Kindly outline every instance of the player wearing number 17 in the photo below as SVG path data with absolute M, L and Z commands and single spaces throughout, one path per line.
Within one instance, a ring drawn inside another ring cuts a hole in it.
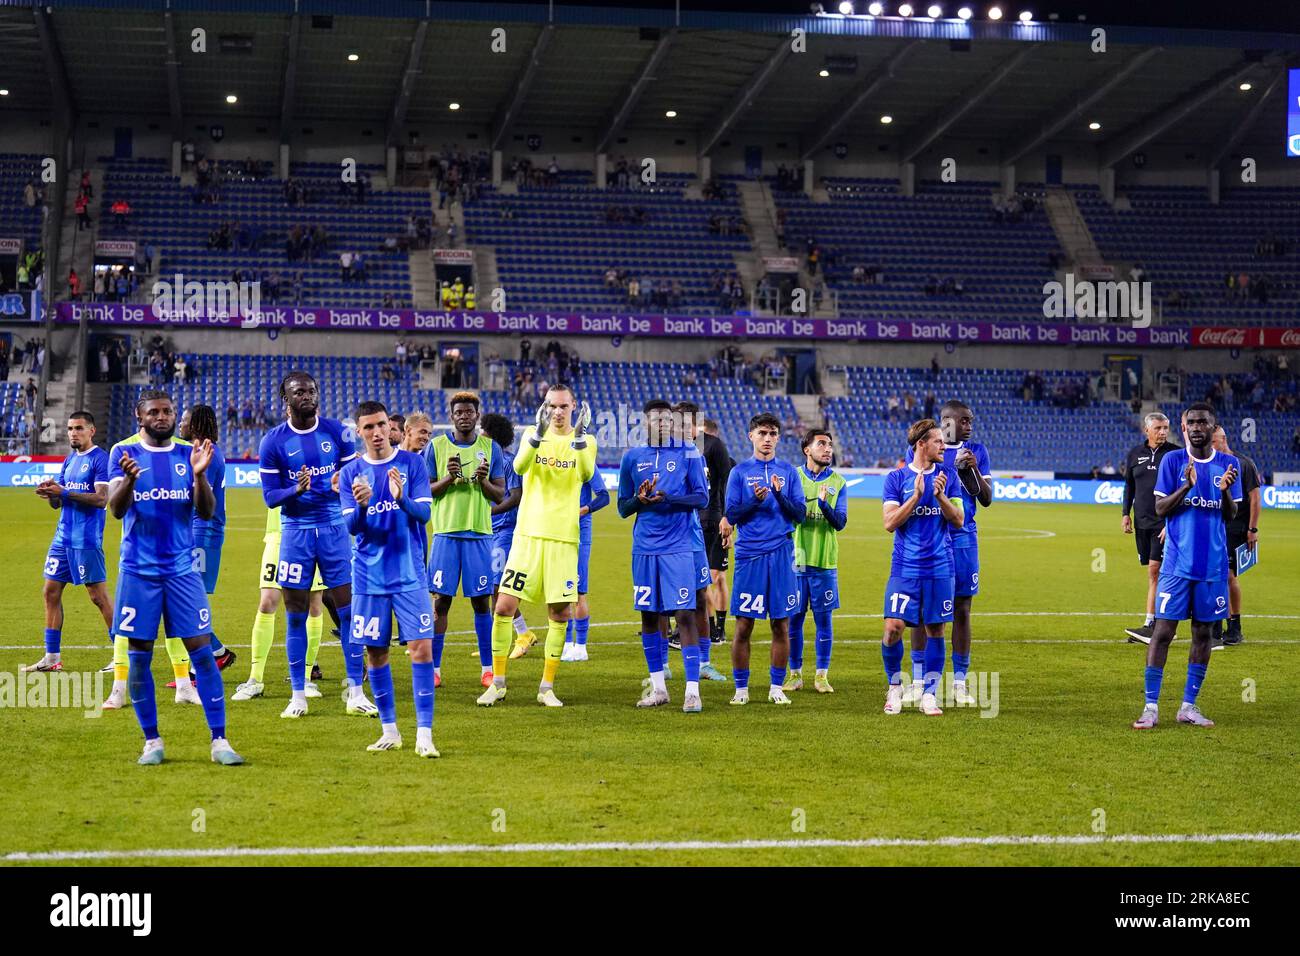
M 957 473 L 944 463 L 945 443 L 940 427 L 933 419 L 922 419 L 911 426 L 907 434 L 913 460 L 885 476 L 883 495 L 883 528 L 894 535 L 891 569 L 885 592 L 882 657 L 889 686 L 883 712 L 896 716 L 902 709 L 902 638 L 905 627 L 925 626 L 921 636 L 913 636 L 913 651 L 924 651 L 930 638 L 943 639 L 944 625 L 954 620 L 954 568 L 950 529 L 963 527 L 963 505 L 950 499 L 947 492 L 958 487 Z M 921 708 L 926 715 L 941 715 L 937 694 L 942 658 L 935 667 L 926 662 Z
M 1209 662 L 1215 622 L 1224 620 L 1229 614 L 1228 559 L 1225 520 L 1232 520 L 1242 499 L 1239 461 L 1233 456 L 1216 451 L 1211 444 L 1216 422 L 1213 407 L 1203 402 L 1190 404 L 1182 415 L 1184 447 L 1166 453 L 1161 460 L 1154 490 L 1156 515 L 1165 520 L 1166 537 L 1156 596 L 1156 620 L 1148 650 L 1145 677 L 1145 705 L 1134 729 L 1152 729 L 1158 722 L 1158 702 L 1169 646 L 1175 635 L 1178 621 L 1191 618 L 1191 645 L 1182 705 L 1176 721 L 1202 727 L 1215 726 L 1195 705 Z
M 428 473 L 422 456 L 390 446 L 388 413 L 381 403 L 368 401 L 359 403 L 354 418 L 366 454 L 344 466 L 340 474 L 339 497 L 348 532 L 356 537 L 352 579 L 353 600 L 350 619 L 350 638 L 355 646 L 365 646 L 369 667 L 369 677 L 382 724 L 382 737 L 366 749 L 373 751 L 399 749 L 403 744 L 398 730 L 389 652 L 394 616 L 410 651 L 417 722 L 417 756 L 439 757 L 431 736 L 434 707 L 433 613 L 423 561 L 424 526 L 429 521 L 432 499 Z

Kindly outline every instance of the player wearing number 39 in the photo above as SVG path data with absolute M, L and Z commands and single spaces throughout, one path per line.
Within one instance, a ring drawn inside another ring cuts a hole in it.
M 522 495 L 514 537 L 501 579 L 493 626 L 493 682 L 476 701 L 481 706 L 492 706 L 507 695 L 506 674 L 514 616 L 520 601 L 545 601 L 549 610 L 543 675 L 536 700 L 551 708 L 564 706 L 554 693 L 553 683 L 562 655 L 571 605 L 577 598 L 581 487 L 595 473 L 596 441 L 585 433 L 592 414 L 585 402 L 579 410 L 572 389 L 558 384 L 550 389 L 537 413 L 536 425 L 524 432 L 512 466 L 522 477 Z
M 903 694 L 901 664 L 903 654 L 902 639 L 904 628 L 925 625 L 919 638 L 915 633 L 913 651 L 927 651 L 921 708 L 926 715 L 941 715 L 936 696 L 943 667 L 942 640 L 945 626 L 954 618 L 954 569 L 950 529 L 963 527 L 964 517 L 962 503 L 952 501 L 947 492 L 956 493 L 959 479 L 953 468 L 944 465 L 945 443 L 940 427 L 933 419 L 923 419 L 910 426 L 907 436 L 913 459 L 886 476 L 882 495 L 884 529 L 894 535 L 891 569 L 885 592 L 882 656 L 889 686 L 883 712 L 893 716 L 901 712 Z M 933 648 L 938 648 L 938 660 L 929 659 Z
M 1156 597 L 1156 619 L 1148 651 L 1145 678 L 1145 708 L 1133 728 L 1150 729 L 1158 724 L 1158 702 L 1169 646 L 1175 635 L 1178 621 L 1191 618 L 1191 645 L 1182 705 L 1177 714 L 1177 722 L 1212 728 L 1213 724 L 1195 704 L 1209 662 L 1215 622 L 1224 620 L 1229 614 L 1228 559 L 1225 521 L 1234 518 L 1242 495 L 1239 461 L 1233 456 L 1216 451 L 1211 444 L 1216 423 L 1213 407 L 1206 403 L 1193 403 L 1182 413 L 1184 447 L 1166 453 L 1161 460 L 1154 490 L 1157 516 L 1165 520 L 1166 538 Z
M 355 646 L 365 646 L 369 667 L 369 678 L 382 725 L 382 736 L 366 749 L 378 751 L 401 749 L 389 656 L 393 617 L 410 651 L 417 723 L 417 756 L 439 757 L 432 738 L 435 686 L 433 656 L 434 619 L 423 560 L 424 528 L 430 517 L 432 498 L 427 468 L 421 455 L 390 447 L 389 422 L 384 404 L 367 400 L 359 404 L 354 416 L 365 454 L 344 466 L 340 474 L 339 497 L 348 532 L 357 539 L 352 565 L 352 602 L 350 619 L 342 619 Z
M 753 416 L 748 427 L 754 455 L 730 470 L 725 499 L 725 518 L 736 529 L 735 564 L 730 612 L 737 619 L 732 648 L 734 694 L 731 705 L 749 703 L 750 641 L 755 619 L 770 619 L 771 639 L 769 702 L 787 705 L 791 702 L 782 689 L 788 661 L 788 622 L 797 609 L 799 589 L 794 570 L 793 528 L 806 517 L 806 501 L 798 473 L 792 465 L 774 458 L 780 434 L 780 420 L 768 412 Z
M 214 762 L 229 765 L 244 763 L 225 738 L 224 692 L 220 673 L 210 645 L 211 617 L 202 577 L 192 569 L 192 517 L 213 518 L 216 500 L 206 473 L 213 460 L 213 446 L 206 438 L 190 446 L 172 441 L 176 423 L 175 407 L 167 393 L 146 390 L 137 402 L 136 415 L 140 426 L 139 443 L 119 443 L 109 452 L 109 508 L 123 526 L 114 633 L 129 640 L 129 695 L 146 740 L 139 764 L 161 764 L 165 755 L 159 733 L 151 663 L 160 619 L 168 637 L 182 640 L 197 674 L 197 691 L 212 735 L 211 756 Z

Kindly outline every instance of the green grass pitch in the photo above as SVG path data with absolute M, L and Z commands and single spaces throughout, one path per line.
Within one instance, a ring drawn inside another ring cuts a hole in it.
M 1173 723 L 1186 663 L 1186 636 L 1174 644 L 1166 674 L 1161 727 L 1141 735 L 1128 727 L 1141 708 L 1144 648 L 1125 643 L 1121 627 L 1139 622 L 1146 580 L 1114 507 L 1001 503 L 981 514 L 982 593 L 976 600 L 972 670 L 998 674 L 998 716 L 951 709 L 941 718 L 882 716 L 883 678 L 878 642 L 889 546 L 875 501 L 853 500 L 841 555 L 842 610 L 837 614 L 832 697 L 802 690 L 788 709 L 764 702 L 766 645 L 755 647 L 753 704 L 729 708 L 731 684 L 704 684 L 705 713 L 681 714 L 681 659 L 674 654 L 673 706 L 635 711 L 644 665 L 630 604 L 629 526 L 610 508 L 595 517 L 590 663 L 562 665 L 556 686 L 564 709 L 541 709 L 532 699 L 542 660 L 537 649 L 509 670 L 513 696 L 489 711 L 474 707 L 478 686 L 467 601 L 454 605 L 434 723 L 441 760 L 416 759 L 409 670 L 399 650 L 393 658 L 406 750 L 376 754 L 364 750 L 378 736 L 378 722 L 344 716 L 338 696 L 341 658 L 336 645 L 322 649 L 325 698 L 299 723 L 278 718 L 288 695 L 280 623 L 264 700 L 228 705 L 229 737 L 249 763 L 236 769 L 211 764 L 201 711 L 172 704 L 162 645 L 154 656 L 167 764 L 137 767 L 141 733 L 129 709 L 88 720 L 80 709 L 0 708 L 0 762 L 5 768 L 6 811 L 0 819 L 0 861 L 31 852 L 182 850 L 219 851 L 213 857 L 110 858 L 90 862 L 481 864 L 867 864 L 1175 865 L 1300 864 L 1300 764 L 1297 576 L 1300 559 L 1300 513 L 1266 512 L 1260 565 L 1245 577 L 1247 644 L 1214 654 L 1200 702 L 1219 726 L 1207 731 Z M 5 491 L 0 667 L 6 679 L 41 653 L 41 566 L 55 517 L 32 493 Z M 241 656 L 225 677 L 227 696 L 247 674 L 264 513 L 256 491 L 231 491 L 229 527 L 213 617 L 218 632 Z M 64 658 L 69 671 L 93 671 L 108 660 L 102 624 L 79 588 L 65 594 Z M 452 848 L 389 854 L 238 857 L 229 848 L 342 848 L 363 846 Z M 1185 842 L 1185 834 L 1291 834 L 1281 841 Z M 1077 843 L 981 844 L 962 840 L 1033 835 L 1082 838 Z M 790 842 L 919 840 L 918 845 L 815 846 Z M 109 568 L 115 568 L 120 525 L 108 518 Z M 489 847 L 553 843 L 553 848 L 497 853 Z M 1166 843 L 1115 840 L 1130 835 L 1168 835 Z M 717 647 L 714 660 L 729 674 L 727 648 Z M 530 623 L 542 624 L 541 610 L 528 607 Z M 627 842 L 632 849 L 579 845 Z

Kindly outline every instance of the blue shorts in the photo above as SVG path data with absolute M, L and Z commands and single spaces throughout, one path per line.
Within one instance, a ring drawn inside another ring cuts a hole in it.
M 797 610 L 799 588 L 793 566 L 793 543 L 787 541 L 783 546 L 763 554 L 735 558 L 730 613 L 735 617 L 783 619 L 792 616 Z
M 829 611 L 840 607 L 837 569 L 810 569 L 802 573 L 797 573 L 796 578 L 799 589 L 798 610 L 810 609 L 814 612 Z
M 589 593 L 589 577 L 588 573 L 592 546 L 590 540 L 584 542 L 580 540 L 578 551 L 578 577 L 577 592 L 581 595 Z
M 464 537 L 436 534 L 432 539 L 428 570 L 429 590 L 440 595 L 455 596 L 459 587 L 464 597 L 477 597 L 491 594 L 494 584 L 493 539 L 489 536 Z
M 708 588 L 712 583 L 708 553 L 702 549 L 693 552 L 693 559 L 696 569 L 696 590 L 703 590 Z
M 953 619 L 954 593 L 954 583 L 952 577 L 900 577 L 890 576 L 886 586 L 883 617 L 887 619 L 902 619 L 907 626 L 950 623 Z
M 210 611 L 202 579 L 198 574 L 191 572 L 163 578 L 146 578 L 124 570 L 120 574 L 116 591 L 113 634 L 136 640 L 151 642 L 156 640 L 160 618 L 164 626 L 165 636 L 169 638 L 187 638 L 212 634 Z
M 106 581 L 106 567 L 103 549 L 65 549 L 61 543 L 52 543 L 49 549 L 44 568 L 45 579 L 76 585 L 92 584 Z
M 224 535 L 201 534 L 194 533 L 194 546 L 191 550 L 192 558 L 192 570 L 202 577 L 206 593 L 211 594 L 215 592 L 219 573 Z
M 351 640 L 367 646 L 388 647 L 391 641 L 394 616 L 404 643 L 432 638 L 434 633 L 433 608 L 429 593 L 422 588 L 387 595 L 354 594 L 351 605 L 352 617 Z
M 692 554 L 687 551 L 655 555 L 632 555 L 633 604 L 636 611 L 651 613 L 668 613 L 695 608 L 697 572 Z
M 953 548 L 955 573 L 954 578 L 954 596 L 959 597 L 971 597 L 978 594 L 979 584 L 979 556 L 977 547 Z
M 352 575 L 352 541 L 343 522 L 318 528 L 296 529 L 283 528 L 281 535 L 281 543 L 277 582 L 282 589 L 310 590 L 316 571 L 327 589 L 351 584 Z
M 1229 615 L 1228 581 L 1205 581 L 1189 579 L 1162 573 L 1158 577 L 1155 615 L 1157 619 L 1180 621 L 1190 618 L 1196 622 L 1208 623 L 1225 619 Z
M 492 538 L 491 555 L 492 584 L 494 588 L 498 586 L 513 542 L 514 531 L 513 527 L 509 529 L 494 533 Z

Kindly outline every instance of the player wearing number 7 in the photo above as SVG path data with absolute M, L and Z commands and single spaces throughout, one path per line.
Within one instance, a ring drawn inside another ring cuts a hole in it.
M 1224 522 L 1234 517 L 1242 497 L 1239 460 L 1212 448 L 1212 438 L 1216 423 L 1214 409 L 1202 401 L 1189 405 L 1182 415 L 1184 447 L 1168 452 L 1161 460 L 1154 490 L 1156 515 L 1165 520 L 1166 537 L 1156 597 L 1156 620 L 1148 650 L 1145 677 L 1145 706 L 1133 728 L 1150 729 L 1158 724 L 1158 701 L 1170 642 L 1175 636 L 1178 621 L 1191 618 L 1191 645 L 1182 705 L 1177 714 L 1177 722 L 1212 728 L 1213 724 L 1195 705 L 1209 662 L 1215 622 L 1224 620 L 1229 612 L 1227 535 Z
M 913 460 L 886 475 L 882 497 L 884 529 L 894 535 L 891 569 L 885 592 L 882 655 L 888 686 L 884 714 L 895 715 L 901 713 L 903 691 L 901 669 L 903 628 L 925 625 L 921 637 L 913 636 L 913 651 L 923 651 L 928 638 L 943 639 L 945 625 L 954 618 L 954 569 L 950 529 L 963 527 L 963 506 L 948 496 L 950 489 L 955 495 L 959 480 L 953 468 L 944 465 L 945 443 L 938 423 L 928 418 L 915 422 L 907 432 Z M 921 702 L 923 714 L 942 715 L 936 698 L 941 671 L 926 669 Z
M 357 538 L 352 569 L 352 601 L 350 618 L 341 622 L 350 628 L 349 637 L 355 646 L 364 646 L 369 665 L 369 677 L 382 724 L 381 738 L 366 749 L 373 751 L 400 749 L 403 743 L 398 729 L 389 654 L 394 616 L 410 652 L 417 724 L 416 756 L 439 757 L 432 738 L 435 686 L 433 656 L 434 619 L 423 561 L 424 528 L 430 517 L 432 498 L 428 473 L 421 455 L 391 447 L 386 407 L 377 401 L 360 402 L 354 419 L 366 453 L 344 466 L 340 474 L 339 497 L 348 532 Z
M 546 602 L 548 608 L 548 624 L 543 675 L 536 700 L 551 708 L 564 706 L 554 693 L 553 683 L 562 655 L 571 605 L 577 598 L 580 488 L 595 473 L 596 441 L 585 434 L 590 422 L 590 408 L 584 403 L 579 410 L 572 389 L 558 384 L 547 391 L 545 403 L 538 409 L 536 425 L 524 432 L 512 466 L 522 477 L 522 494 L 515 533 L 500 584 L 493 626 L 493 682 L 476 701 L 481 706 L 492 706 L 507 695 L 506 672 L 515 612 L 521 600 Z
M 798 588 L 794 568 L 793 528 L 806 516 L 806 501 L 798 474 L 793 465 L 775 458 L 781 423 L 774 414 L 760 413 L 752 417 L 748 427 L 754 455 L 730 471 L 725 500 L 725 518 L 736 530 L 735 565 L 730 612 L 737 619 L 732 647 L 734 694 L 731 705 L 743 705 L 749 702 L 750 642 L 755 620 L 766 618 L 770 621 L 771 643 L 769 702 L 791 704 L 783 689 L 788 659 L 788 624 L 798 605 Z

